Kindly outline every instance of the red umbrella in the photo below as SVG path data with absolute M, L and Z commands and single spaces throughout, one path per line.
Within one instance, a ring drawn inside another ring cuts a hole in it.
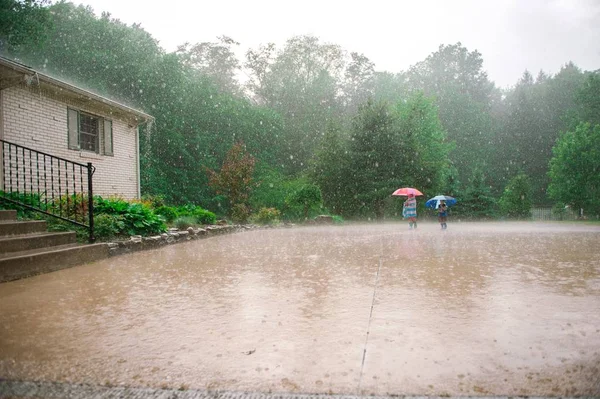
M 392 195 L 397 196 L 407 196 L 411 194 L 415 196 L 420 196 L 424 194 L 420 192 L 420 191 L 414 188 L 407 187 L 401 188 L 400 188 L 395 191 L 394 191 Z

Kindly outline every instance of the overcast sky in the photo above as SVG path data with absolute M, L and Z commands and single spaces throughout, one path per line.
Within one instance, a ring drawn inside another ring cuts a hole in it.
M 489 77 L 502 87 L 514 84 L 526 68 L 536 75 L 540 69 L 555 74 L 567 61 L 572 61 L 585 70 L 600 70 L 600 0 L 397 0 L 342 1 L 334 0 L 308 0 L 296 1 L 274 0 L 177 0 L 162 1 L 142 0 L 84 0 L 82 4 L 88 4 L 98 13 L 108 11 L 116 18 L 129 24 L 137 22 L 155 37 L 166 50 L 171 51 L 184 42 L 215 41 L 217 36 L 226 35 L 241 43 L 239 54 L 244 54 L 246 49 L 270 42 L 280 45 L 293 35 L 312 34 L 324 41 L 341 45 L 345 50 L 363 53 L 375 63 L 377 70 L 399 72 L 422 60 L 442 44 L 451 44 L 459 41 L 469 49 L 481 51 Z

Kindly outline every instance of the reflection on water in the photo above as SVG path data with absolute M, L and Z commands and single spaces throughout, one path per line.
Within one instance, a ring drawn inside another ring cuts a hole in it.
M 405 224 L 306 228 L 258 231 L 207 239 L 125 256 L 0 285 L 0 378 L 54 380 L 99 384 L 185 388 L 357 393 L 377 270 L 381 266 L 360 389 L 362 393 L 551 395 L 600 394 L 600 259 L 597 255 L 600 230 L 594 226 L 507 224 L 453 224 L 443 233 L 434 225 L 421 224 L 418 231 L 407 231 Z

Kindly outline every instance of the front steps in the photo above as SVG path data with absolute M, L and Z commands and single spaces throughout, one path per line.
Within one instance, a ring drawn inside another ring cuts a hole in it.
M 108 246 L 104 243 L 83 245 L 76 242 L 75 232 L 46 232 L 46 221 L 16 221 L 16 211 L 0 210 L 0 282 L 10 281 L 34 275 L 58 270 L 105 258 L 109 256 Z

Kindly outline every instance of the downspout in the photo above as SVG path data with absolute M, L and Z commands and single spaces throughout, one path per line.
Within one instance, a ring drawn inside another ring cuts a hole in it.
M 140 136 L 139 129 L 140 123 L 136 127 L 136 148 L 137 170 L 137 183 L 138 181 L 137 190 L 137 194 L 139 200 L 141 197 L 141 173 L 140 168 L 141 170 L 140 151 Z M 148 131 L 147 130 L 146 136 L 148 141 L 155 119 L 151 116 L 149 119 L 145 119 L 142 124 L 145 124 Z M 147 142 L 147 147 L 149 144 Z
M 0 88 L 0 139 L 4 139 L 4 110 L 3 106 L 4 90 Z
M 4 100 L 4 90 L 0 89 L 0 140 L 4 140 L 4 108 L 3 104 Z M 4 143 L 1 143 L 0 150 L 0 189 L 4 189 L 4 161 L 3 157 L 4 151 Z
M 38 91 L 40 102 L 42 99 L 42 94 L 40 81 L 39 76 L 37 70 L 35 73 L 36 80 L 37 79 Z
M 140 162 L 140 158 L 139 137 L 139 126 L 140 125 L 136 126 L 136 140 L 135 138 L 136 146 L 136 159 L 137 167 L 136 165 L 137 173 L 137 199 L 141 199 L 141 183 Z

